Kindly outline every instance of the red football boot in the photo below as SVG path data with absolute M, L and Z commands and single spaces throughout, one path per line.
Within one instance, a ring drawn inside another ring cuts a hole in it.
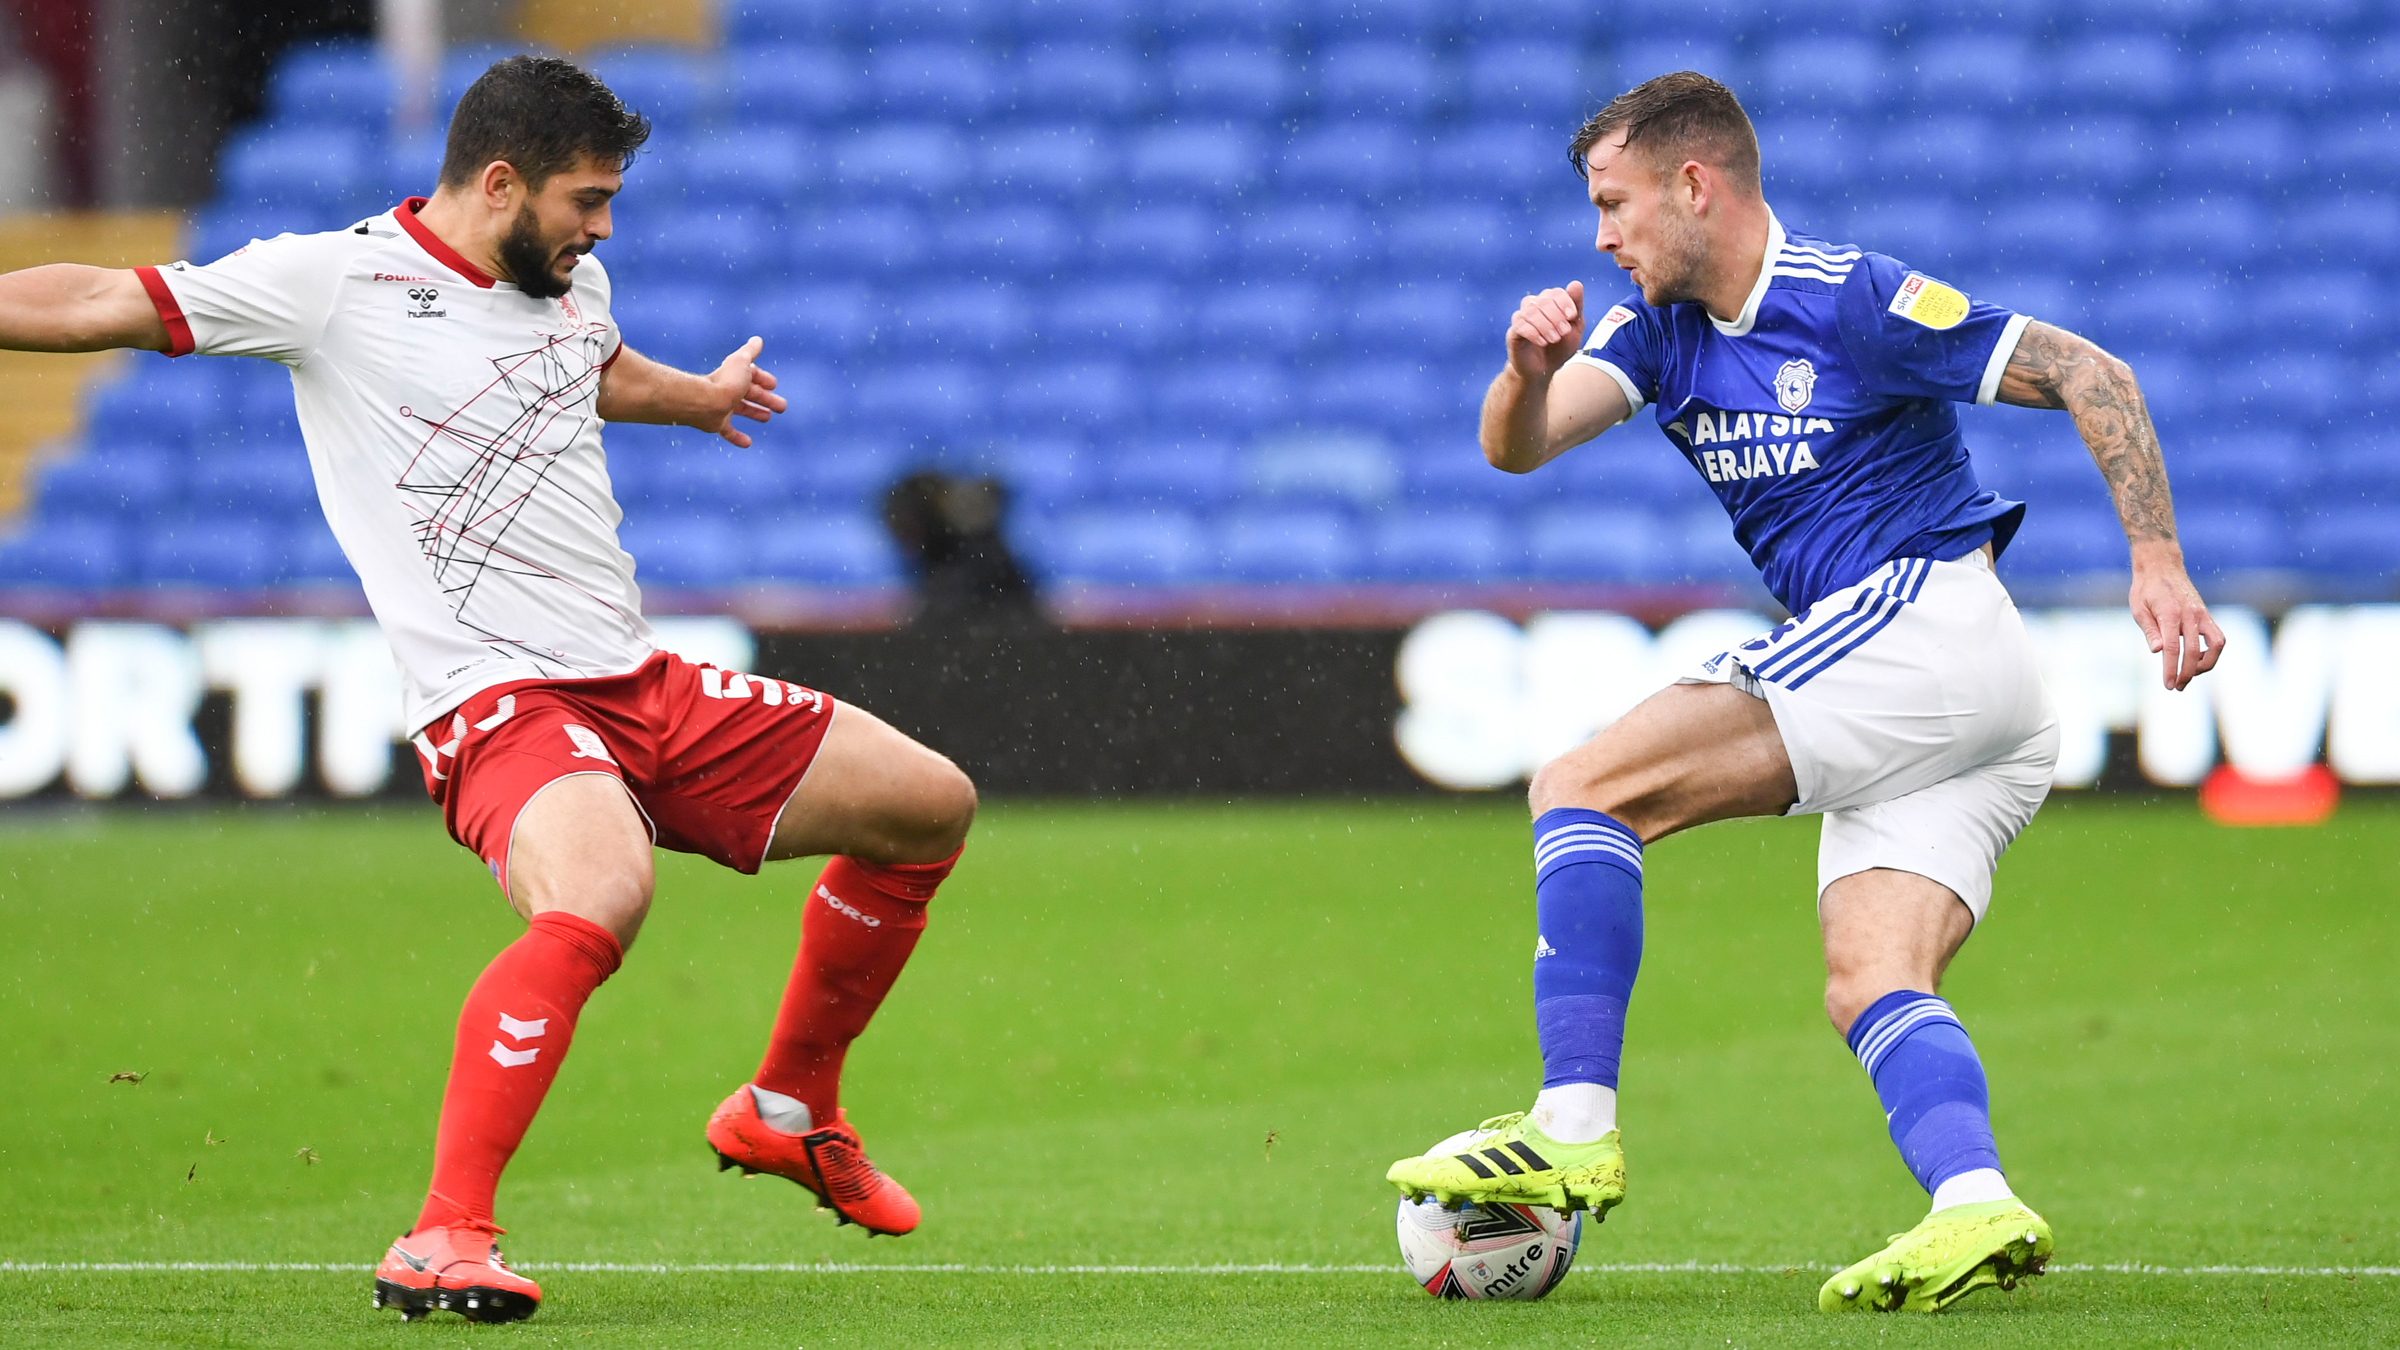
M 509 1271 L 493 1239 L 502 1230 L 468 1226 L 427 1228 L 395 1240 L 376 1272 L 374 1300 L 375 1308 L 398 1307 L 405 1321 L 415 1321 L 435 1309 L 456 1312 L 475 1322 L 505 1322 L 526 1319 L 537 1311 L 542 1293 L 535 1282 Z
M 719 1106 L 707 1124 L 706 1138 L 719 1157 L 720 1171 L 740 1167 L 746 1176 L 764 1172 L 790 1179 L 816 1195 L 822 1208 L 832 1209 L 839 1223 L 855 1223 L 874 1235 L 903 1235 L 919 1226 L 921 1209 L 902 1186 L 879 1171 L 865 1155 L 857 1133 L 846 1121 L 846 1111 L 837 1111 L 837 1121 L 795 1135 L 774 1128 L 761 1121 L 749 1085 L 742 1086 Z

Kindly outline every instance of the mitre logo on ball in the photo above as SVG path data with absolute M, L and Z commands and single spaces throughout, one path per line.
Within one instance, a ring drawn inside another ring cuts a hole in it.
M 1813 387 L 1817 377 L 1811 362 L 1804 358 L 1783 363 L 1775 378 L 1774 387 L 1779 405 L 1788 413 L 1798 413 L 1808 405 L 1813 395 Z

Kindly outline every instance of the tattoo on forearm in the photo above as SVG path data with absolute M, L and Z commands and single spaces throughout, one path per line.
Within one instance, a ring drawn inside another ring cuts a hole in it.
M 2087 340 L 2038 321 L 2027 326 L 2004 372 L 2003 382 L 2008 401 L 2024 405 L 2068 410 L 2110 489 L 2129 541 L 2176 540 L 2171 496 L 2159 440 L 2136 381 L 2127 370 Z

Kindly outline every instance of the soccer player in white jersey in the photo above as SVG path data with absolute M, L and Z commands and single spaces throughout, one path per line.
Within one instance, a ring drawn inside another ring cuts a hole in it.
M 1717 81 L 1686 71 L 1651 80 L 1613 101 L 1578 131 L 1570 152 L 1599 214 L 1596 242 L 1638 290 L 1588 325 L 1580 282 L 1524 298 L 1507 331 L 1507 361 L 1483 405 L 1481 445 L 1498 469 L 1528 473 L 1654 404 L 1656 422 L 1718 495 L 1767 585 L 1794 617 L 1765 635 L 1711 658 L 1533 777 L 1537 930 L 1533 985 L 1545 1079 L 1530 1111 L 1491 1119 L 1467 1150 L 1400 1160 L 1388 1178 L 1410 1195 L 1607 1210 L 1626 1196 L 1615 1103 L 1626 1010 L 1641 955 L 1643 846 L 1667 834 L 1726 817 L 1821 814 L 1818 902 L 1827 970 L 1826 1011 L 1870 1076 L 1900 1155 L 1932 1197 L 1925 1220 L 1823 1285 L 1821 1308 L 1937 1309 L 1976 1288 L 2037 1274 L 2053 1250 L 2049 1226 L 2012 1193 L 1992 1135 L 1984 1073 L 1961 1023 L 1935 991 L 1945 967 L 1987 909 L 1996 860 L 2045 799 L 2056 754 L 2057 723 L 2021 622 L 1992 568 L 2025 510 L 1976 484 L 1954 404 L 1999 402 L 2069 411 L 2113 493 L 2131 547 L 2131 610 L 2175 690 L 2215 664 L 2224 639 L 2184 571 L 2158 442 L 2129 368 L 2081 337 L 1967 297 L 1889 257 L 1789 230 L 1762 199 L 1756 136 L 1735 97 Z
M 787 1176 L 869 1233 L 905 1234 L 919 1222 L 917 1202 L 869 1162 L 837 1102 L 842 1057 L 899 975 L 970 827 L 975 793 L 958 768 L 865 712 L 793 683 L 690 663 L 655 647 L 618 527 L 600 436 L 607 420 L 695 426 L 749 446 L 737 417 L 760 423 L 785 407 L 752 339 L 706 376 L 658 365 L 626 344 L 611 316 L 611 284 L 593 249 L 610 235 L 610 204 L 649 125 L 591 75 L 564 61 L 515 56 L 492 65 L 455 109 L 438 190 L 343 230 L 258 241 L 215 263 L 117 271 L 58 264 L 0 276 L 0 347 L 58 351 L 130 348 L 264 358 L 288 366 L 321 504 L 400 663 L 424 779 L 456 840 L 478 853 L 528 928 L 474 984 L 457 1027 L 426 1205 L 377 1270 L 376 1304 L 504 1322 L 534 1313 L 541 1291 L 505 1266 L 495 1245 L 494 1188 L 565 1056 L 579 1011 L 635 938 L 653 897 L 653 842 L 753 873 L 766 861 L 835 854 L 803 902 L 801 949 L 758 1075 L 720 1104 L 704 1131 L 724 1167 Z

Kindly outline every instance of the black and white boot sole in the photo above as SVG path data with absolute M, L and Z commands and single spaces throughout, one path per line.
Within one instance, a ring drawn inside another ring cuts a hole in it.
M 376 1309 L 394 1308 L 401 1312 L 404 1322 L 418 1320 L 435 1310 L 452 1312 L 478 1323 L 501 1323 L 527 1319 L 538 1310 L 539 1301 L 513 1291 L 477 1286 L 425 1289 L 413 1288 L 380 1278 L 375 1282 L 374 1305 Z

